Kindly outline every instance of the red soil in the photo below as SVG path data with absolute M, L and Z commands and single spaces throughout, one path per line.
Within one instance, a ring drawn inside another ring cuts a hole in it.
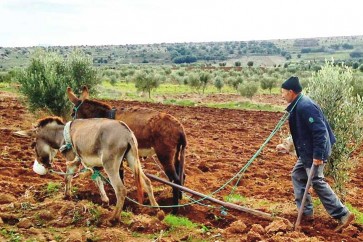
M 77 189 L 75 198 L 70 202 L 62 199 L 63 186 L 57 192 L 51 193 L 46 189 L 48 182 L 63 183 L 62 175 L 50 174 L 40 177 L 32 171 L 34 152 L 30 147 L 32 140 L 27 138 L 20 138 L 13 135 L 14 131 L 30 128 L 36 119 L 20 103 L 16 97 L 5 93 L 0 94 L 0 226 L 8 231 L 19 233 L 23 239 L 35 238 L 39 241 L 61 240 L 76 241 L 93 241 L 92 238 L 111 241 L 150 241 L 147 237 L 137 237 L 131 233 L 160 234 L 161 241 L 177 241 L 192 237 L 209 241 L 260 241 L 363 241 L 362 226 L 354 223 L 341 233 L 332 232 L 338 222 L 328 216 L 321 204 L 316 207 L 314 223 L 302 221 L 301 232 L 295 232 L 285 223 L 279 220 L 272 222 L 250 214 L 229 209 L 226 214 L 221 212 L 220 206 L 206 201 L 201 202 L 214 207 L 197 205 L 187 206 L 180 209 L 180 215 L 184 216 L 196 223 L 202 224 L 210 229 L 207 233 L 194 232 L 186 238 L 179 238 L 173 233 L 161 235 L 168 227 L 164 222 L 156 219 L 154 209 L 142 208 L 126 200 L 125 209 L 141 216 L 135 216 L 131 224 L 109 224 L 106 218 L 110 215 L 112 208 L 99 208 L 100 216 L 96 217 L 91 211 L 94 207 L 90 202 L 101 204 L 98 192 L 91 179 L 75 178 L 73 184 Z M 223 185 L 243 167 L 263 143 L 275 126 L 283 113 L 218 109 L 199 107 L 185 107 L 127 101 L 107 101 L 115 107 L 139 105 L 167 112 L 178 118 L 185 127 L 188 143 L 186 161 L 186 177 L 185 186 L 189 188 L 205 194 L 210 194 Z M 285 124 L 283 130 L 272 139 L 244 174 L 234 192 L 246 198 L 237 204 L 283 217 L 294 223 L 297 213 L 294 203 L 290 173 L 295 161 L 295 157 L 276 153 L 275 148 L 288 131 Z M 359 195 L 363 185 L 360 175 L 363 171 L 363 163 L 361 157 L 348 186 L 346 201 L 363 212 L 363 202 Z M 160 205 L 168 205 L 171 201 L 171 187 L 153 181 L 156 199 Z M 145 172 L 165 178 L 159 166 L 149 157 L 143 163 Z M 236 179 L 213 197 L 222 200 L 232 192 Z M 129 190 L 128 197 L 136 198 L 132 181 L 126 171 L 126 185 Z M 108 184 L 107 189 L 113 207 L 115 201 L 112 188 Z M 64 169 L 64 160 L 59 156 L 56 163 Z M 0 233 L 0 240 L 9 238 L 9 234 Z M 163 208 L 166 213 L 170 212 L 170 208 Z M 188 203 L 187 197 L 181 203 Z

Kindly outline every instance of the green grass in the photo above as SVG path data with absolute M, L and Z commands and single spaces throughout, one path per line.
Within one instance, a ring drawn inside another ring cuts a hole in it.
M 22 236 L 17 232 L 13 230 L 8 230 L 4 228 L 0 230 L 0 234 L 7 239 L 9 240 L 7 241 L 15 242 L 22 241 Z
M 179 227 L 188 228 L 190 229 L 195 228 L 199 226 L 195 223 L 194 223 L 187 218 L 183 217 L 176 216 L 174 215 L 169 214 L 164 218 L 164 222 L 173 228 L 181 228 Z
M 358 210 L 358 209 L 353 207 L 351 204 L 347 203 L 346 204 L 347 208 L 348 206 L 349 211 L 351 211 L 355 216 L 355 222 L 361 225 L 363 225 L 363 213 Z
M 133 221 L 133 214 L 132 212 L 122 211 L 121 214 L 121 218 L 123 223 L 127 225 L 130 225 Z
M 235 203 L 242 203 L 246 202 L 246 197 L 243 196 L 239 194 L 229 194 L 229 195 L 224 197 L 224 199 L 226 202 Z
M 0 91 L 4 91 L 8 92 L 15 93 L 17 92 L 15 88 L 10 85 L 10 83 L 6 83 L 0 82 Z
M 61 185 L 62 184 L 58 183 L 49 182 L 47 185 L 46 190 L 48 194 L 52 194 L 58 192 L 61 187 Z
M 156 89 L 151 91 L 151 95 L 172 95 L 181 94 L 200 93 L 202 96 L 202 90 L 197 91 L 192 89 L 187 85 L 167 83 L 163 83 Z M 103 81 L 101 85 L 105 91 L 112 93 L 117 93 L 121 95 L 132 95 L 132 94 L 136 95 L 137 91 L 134 83 L 130 82 L 128 83 L 120 81 L 115 84 L 116 85 L 112 85 L 107 81 Z M 217 88 L 210 84 L 206 88 L 204 94 L 213 94 L 220 93 Z M 237 92 L 232 88 L 225 85 L 222 89 L 222 93 L 231 93 L 235 94 Z M 103 93 L 99 95 L 102 98 L 106 98 Z
M 189 87 L 184 85 L 170 84 L 165 83 L 161 85 L 157 90 L 152 91 L 152 96 L 150 100 L 148 97 L 140 97 L 137 93 L 134 83 L 119 82 L 113 86 L 108 82 L 103 82 L 101 86 L 100 85 L 98 89 L 99 93 L 98 98 L 105 99 L 119 99 L 126 98 L 139 101 L 146 102 L 156 102 L 155 96 L 165 95 L 167 97 L 169 95 L 196 94 L 196 92 L 193 92 Z M 199 104 L 197 105 L 215 108 L 240 109 L 254 110 L 269 111 L 282 111 L 285 109 L 281 107 L 268 104 L 260 104 L 247 101 L 243 102 L 237 102 L 215 103 L 211 103 Z M 173 98 L 163 100 L 163 104 L 171 104 L 183 106 L 197 106 L 196 101 L 186 99 L 180 100 Z M 210 94 L 219 93 L 214 86 L 207 86 L 204 94 Z M 222 93 L 227 94 L 236 94 L 235 90 L 227 86 Z M 280 92 L 280 88 L 273 88 L 271 93 L 276 94 Z M 261 90 L 261 93 L 267 94 L 270 92 L 267 90 Z
M 261 104 L 250 102 L 230 102 L 226 103 L 209 103 L 204 106 L 218 108 L 236 109 L 251 110 L 270 111 L 283 111 L 285 107 L 281 107 L 268 104 Z

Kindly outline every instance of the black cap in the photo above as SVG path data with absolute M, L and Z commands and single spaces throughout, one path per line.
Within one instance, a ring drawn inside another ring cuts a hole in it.
M 282 83 L 281 88 L 288 90 L 291 90 L 295 92 L 296 93 L 300 93 L 302 91 L 302 87 L 299 81 L 299 78 L 295 76 L 291 76 L 291 77 L 287 79 L 287 80 Z

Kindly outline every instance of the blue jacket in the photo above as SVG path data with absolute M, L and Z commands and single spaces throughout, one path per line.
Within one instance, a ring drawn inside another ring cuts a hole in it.
M 328 123 L 325 118 L 321 109 L 317 104 L 308 97 L 300 93 L 295 100 L 285 109 L 290 113 L 289 122 L 290 130 L 294 143 L 297 156 L 300 158 L 306 168 L 310 168 L 313 162 L 313 159 L 318 159 L 327 162 L 328 158 L 331 154 L 332 146 L 337 141 Z

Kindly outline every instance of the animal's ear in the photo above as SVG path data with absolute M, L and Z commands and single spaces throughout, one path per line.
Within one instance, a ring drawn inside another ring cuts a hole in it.
M 67 94 L 70 101 L 75 105 L 77 105 L 79 102 L 79 100 L 75 95 L 70 87 L 67 87 Z
M 23 130 L 12 133 L 16 136 L 21 137 L 35 137 L 36 135 L 36 129 L 30 129 L 28 130 Z
M 82 86 L 81 100 L 84 101 L 84 100 L 89 98 L 89 92 L 87 86 L 83 85 L 85 86 Z

